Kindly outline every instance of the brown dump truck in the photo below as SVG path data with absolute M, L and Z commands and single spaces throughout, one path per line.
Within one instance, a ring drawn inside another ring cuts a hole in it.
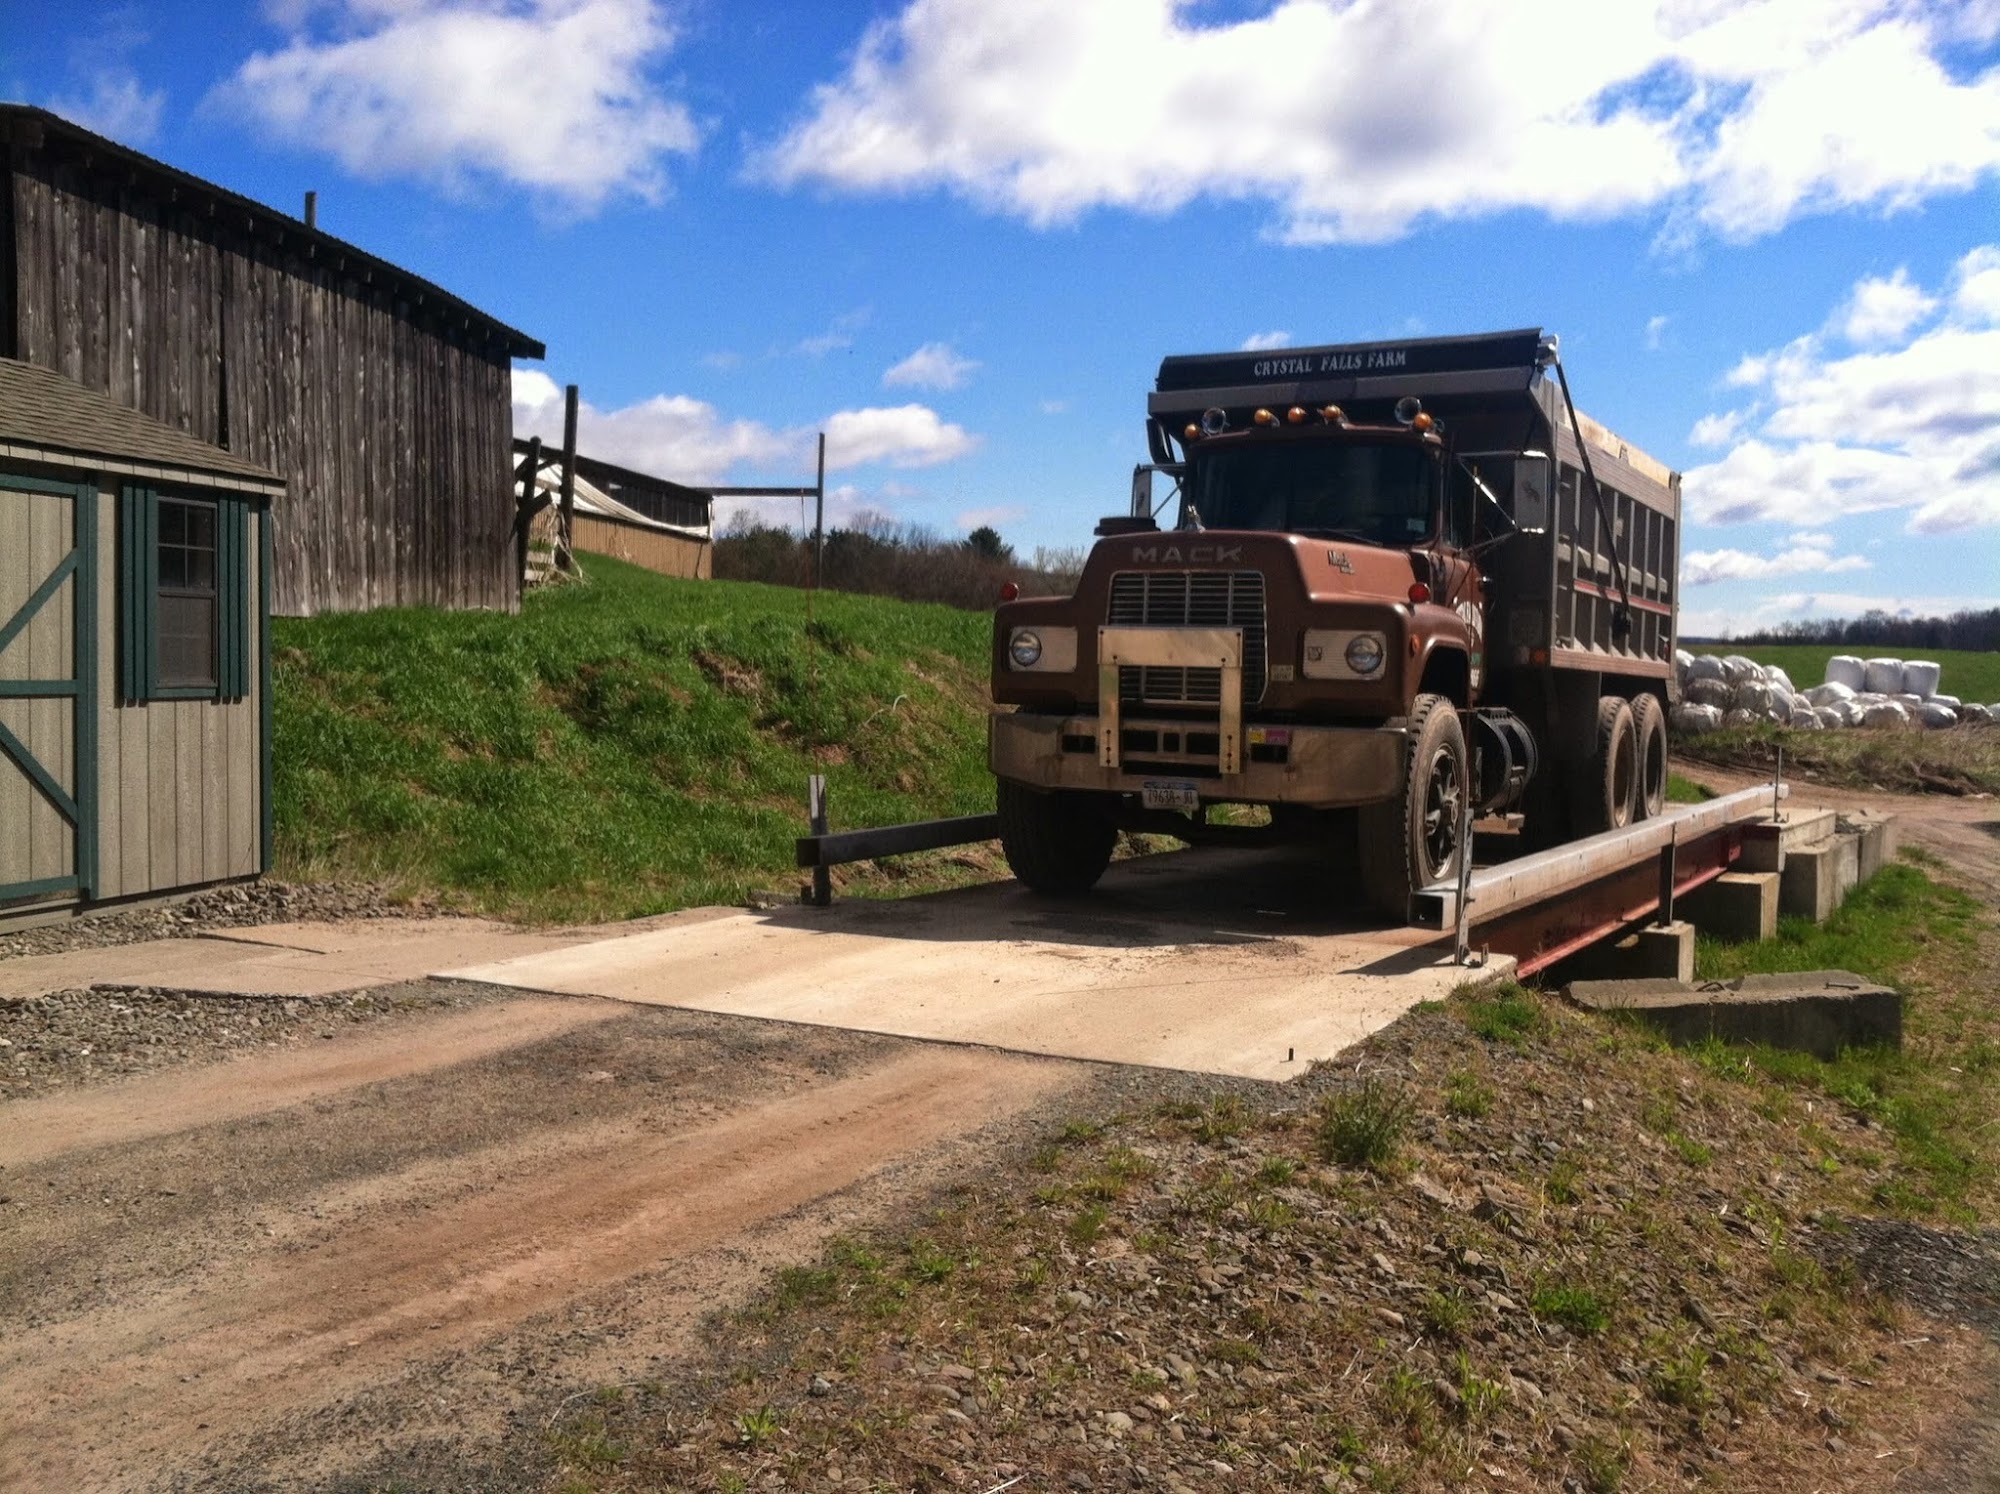
M 1530 329 L 1488 335 L 1165 358 L 1147 408 L 1150 461 L 1135 470 L 1131 511 L 1105 520 L 1073 596 L 1009 600 L 995 614 L 990 745 L 1003 847 L 1018 879 L 1042 893 L 1081 894 L 1101 876 L 1120 830 L 1159 832 L 1194 841 L 1240 837 L 1316 840 L 1356 860 L 1369 903 L 1401 921 L 1413 890 L 1455 878 L 1474 817 L 1502 816 L 1531 843 L 1552 844 L 1660 812 L 1667 779 L 1666 711 L 1674 681 L 1679 476 L 1574 410 L 1555 337 Z M 1222 805 L 1264 806 L 1269 814 L 1213 814 Z

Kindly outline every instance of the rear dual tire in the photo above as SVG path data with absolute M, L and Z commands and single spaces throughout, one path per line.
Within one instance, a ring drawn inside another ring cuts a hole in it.
M 1599 834 L 1659 815 L 1664 810 L 1667 773 L 1667 739 L 1664 713 L 1655 697 L 1644 693 L 1631 701 L 1609 696 L 1598 701 L 1594 751 L 1575 777 L 1574 822 L 1578 836 Z

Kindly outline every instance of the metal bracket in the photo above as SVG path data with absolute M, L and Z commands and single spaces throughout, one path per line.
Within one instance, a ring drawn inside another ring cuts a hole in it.
M 1098 629 L 1098 759 L 1102 767 L 1117 769 L 1120 764 L 1120 726 L 1119 671 L 1122 666 L 1170 668 L 1219 668 L 1221 673 L 1218 770 L 1225 777 L 1242 771 L 1242 666 L 1244 654 L 1244 631 L 1239 628 L 1109 627 Z

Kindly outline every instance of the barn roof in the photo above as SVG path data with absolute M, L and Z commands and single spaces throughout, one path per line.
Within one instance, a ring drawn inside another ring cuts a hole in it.
M 285 213 L 169 165 L 36 106 L 0 102 L 0 148 L 8 144 L 44 149 L 55 142 L 93 166 L 114 168 L 135 185 L 147 185 L 164 196 L 206 209 L 210 216 L 226 215 L 251 233 L 269 236 L 288 245 L 304 245 L 311 257 L 395 290 L 412 304 L 448 320 L 455 320 L 502 344 L 511 358 L 544 359 L 546 346 L 429 281 Z
M 154 480 L 267 492 L 282 492 L 282 479 L 268 470 L 42 367 L 12 359 L 0 359 L 0 456 L 149 477 Z

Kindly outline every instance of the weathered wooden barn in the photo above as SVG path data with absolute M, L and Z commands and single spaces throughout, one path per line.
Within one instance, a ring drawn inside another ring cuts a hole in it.
M 284 616 L 405 604 L 512 609 L 520 597 L 511 488 L 511 358 L 543 358 L 544 346 L 427 281 L 287 215 L 161 163 L 34 107 L 0 104 L 0 355 L 45 367 L 284 478 L 289 495 L 274 524 L 272 608 Z
M 175 892 L 266 872 L 272 860 L 269 644 L 270 520 L 286 491 L 275 474 L 41 367 L 0 359 L 0 925 L 106 902 Z

